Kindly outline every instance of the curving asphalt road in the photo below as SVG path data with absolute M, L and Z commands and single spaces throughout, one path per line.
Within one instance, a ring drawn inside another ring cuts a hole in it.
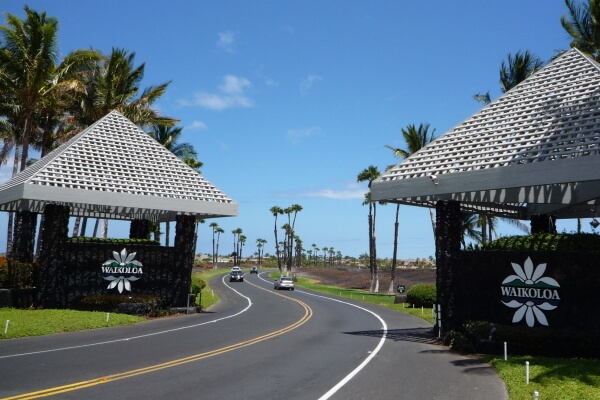
M 220 278 L 210 283 L 221 300 L 206 313 L 155 320 L 135 325 L 56 335 L 0 341 L 0 398 L 113 399 L 335 399 L 471 399 L 501 400 L 508 399 L 504 385 L 491 367 L 474 359 L 454 354 L 432 342 L 425 333 L 431 329 L 425 321 L 380 307 L 327 297 L 298 288 L 294 291 L 274 291 L 271 282 L 260 276 L 246 274 L 244 283 L 230 283 Z

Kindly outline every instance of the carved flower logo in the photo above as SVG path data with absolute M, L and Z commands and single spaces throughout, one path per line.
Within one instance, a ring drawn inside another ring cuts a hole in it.
M 524 264 L 523 269 L 518 263 L 511 263 L 514 271 L 516 275 L 511 275 L 504 279 L 501 286 L 502 294 L 502 303 L 508 307 L 516 309 L 512 322 L 517 323 L 524 319 L 529 327 L 533 327 L 536 321 L 545 326 L 549 325 L 546 317 L 543 311 L 550 311 L 556 309 L 560 298 L 557 290 L 560 286 L 556 280 L 552 278 L 543 276 L 546 270 L 546 263 L 539 264 L 535 269 L 531 257 L 528 257 Z
M 114 259 L 110 259 L 103 263 L 102 268 L 102 273 L 103 279 L 107 280 L 112 282 L 108 285 L 108 289 L 118 288 L 117 289 L 121 294 L 124 290 L 131 291 L 131 282 L 141 279 L 143 272 L 142 265 L 139 261 L 135 260 L 136 252 L 128 254 L 125 248 L 120 253 L 113 251 L 113 255 Z

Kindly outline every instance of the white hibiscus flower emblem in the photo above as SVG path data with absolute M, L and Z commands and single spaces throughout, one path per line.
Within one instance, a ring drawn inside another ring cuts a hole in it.
M 140 279 L 142 274 L 142 265 L 139 261 L 135 260 L 136 252 L 128 254 L 125 248 L 120 253 L 113 251 L 113 255 L 114 259 L 110 259 L 103 263 L 102 267 L 103 275 L 103 279 L 111 281 L 107 288 L 108 289 L 117 288 L 120 294 L 124 290 L 131 291 L 131 283 Z
M 535 269 L 531 257 L 528 257 L 524 264 L 524 269 L 518 263 L 511 263 L 514 271 L 517 275 L 510 275 L 502 282 L 504 295 L 509 298 L 514 298 L 509 301 L 502 301 L 502 303 L 508 307 L 517 309 L 513 317 L 512 322 L 517 323 L 524 319 L 529 327 L 533 327 L 536 321 L 545 326 L 549 325 L 546 317 L 543 311 L 551 311 L 558 307 L 545 300 L 555 300 L 559 298 L 554 288 L 561 287 L 555 279 L 548 277 L 543 277 L 546 267 L 546 263 L 539 264 Z M 521 302 L 513 297 L 525 300 Z

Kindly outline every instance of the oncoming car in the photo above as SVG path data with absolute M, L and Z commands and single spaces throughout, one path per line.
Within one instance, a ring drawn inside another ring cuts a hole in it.
M 236 270 L 232 269 L 229 276 L 229 281 L 232 282 L 236 281 L 243 282 L 244 278 L 243 277 L 243 273 L 240 269 Z
M 258 270 L 256 266 L 252 266 L 250 270 L 250 274 L 254 274 L 252 273 L 257 274 L 258 272 Z
M 290 290 L 294 290 L 294 282 L 292 278 L 290 277 L 280 277 L 275 281 L 274 288 L 276 290 L 282 289 L 284 288 Z

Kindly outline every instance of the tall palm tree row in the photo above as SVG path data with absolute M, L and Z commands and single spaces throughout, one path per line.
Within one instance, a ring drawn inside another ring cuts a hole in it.
M 51 150 L 113 110 L 118 110 L 143 129 L 149 129 L 158 136 L 164 134 L 170 139 L 166 146 L 181 155 L 182 160 L 196 170 L 203 164 L 197 160 L 195 151 L 187 143 L 176 143 L 182 131 L 176 129 L 168 130 L 177 123 L 176 119 L 160 115 L 153 105 L 165 92 L 170 82 L 144 88 L 140 86 L 144 75 L 145 63 L 135 66 L 135 53 L 114 47 L 108 56 L 94 50 L 78 50 L 68 53 L 59 64 L 58 35 L 58 20 L 24 6 L 25 19 L 6 13 L 6 24 L 0 27 L 0 133 L 3 145 L 0 151 L 0 163 L 5 163 L 11 154 L 15 155 L 14 174 L 25 169 L 30 158 L 29 154 L 32 147 L 43 156 Z M 9 222 L 7 252 L 12 248 L 12 222 Z M 107 235 L 107 221 L 105 221 L 102 237 Z
M 377 293 L 379 290 L 379 284 L 377 260 L 376 247 L 376 203 L 371 200 L 370 191 L 365 193 L 365 200 L 362 205 L 369 205 L 368 219 L 369 233 L 369 265 L 371 278 L 370 293 Z M 368 182 L 368 188 L 370 190 L 372 182 L 381 175 L 377 167 L 371 165 L 359 173 L 357 177 L 357 182 Z M 324 260 L 325 258 L 327 249 L 324 247 Z

